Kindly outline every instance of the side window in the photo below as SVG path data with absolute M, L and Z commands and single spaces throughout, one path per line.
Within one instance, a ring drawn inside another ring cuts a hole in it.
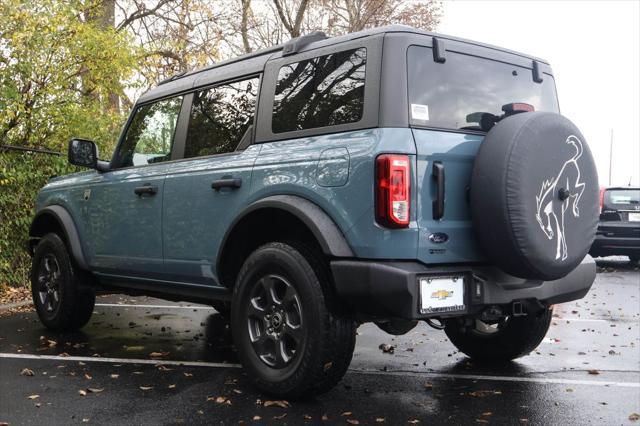
M 145 165 L 169 160 L 171 156 L 171 149 L 174 137 L 176 126 L 182 103 L 182 97 L 175 97 L 142 106 L 137 109 L 128 129 L 124 140 L 120 147 L 115 159 L 115 168 Z
M 362 118 L 364 105 L 366 49 L 360 48 L 318 57 L 286 65 L 280 68 L 276 85 L 272 121 L 272 132 L 279 133 L 356 122 Z
M 195 93 L 189 123 L 184 157 L 188 158 L 225 153 L 236 150 L 240 143 L 244 144 L 251 135 L 251 131 L 254 119 L 259 82 L 259 78 L 255 78 L 224 84 Z

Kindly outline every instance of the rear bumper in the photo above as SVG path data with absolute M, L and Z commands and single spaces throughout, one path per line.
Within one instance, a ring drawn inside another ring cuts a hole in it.
M 640 238 L 632 237 L 610 237 L 599 234 L 595 239 L 590 250 L 590 255 L 595 256 L 624 255 L 640 255 Z
M 586 295 L 595 279 L 596 273 L 595 261 L 588 255 L 577 268 L 564 278 L 552 281 L 532 281 L 521 279 L 508 275 L 493 267 L 473 266 L 427 266 L 418 262 L 410 262 L 339 260 L 332 261 L 331 266 L 338 295 L 359 317 L 370 319 L 387 319 L 391 318 L 422 319 L 433 317 L 446 317 L 466 315 L 478 313 L 491 305 L 508 305 L 518 301 L 524 304 L 537 301 L 547 305 L 579 299 Z M 465 277 L 465 311 L 453 313 L 420 314 L 419 278 L 426 276 L 450 276 L 461 275 Z

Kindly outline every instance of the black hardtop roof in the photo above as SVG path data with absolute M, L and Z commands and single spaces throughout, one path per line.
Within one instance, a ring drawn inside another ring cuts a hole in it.
M 189 89 L 194 86 L 195 82 L 201 80 L 210 71 L 219 70 L 223 68 L 246 69 L 247 74 L 261 71 L 267 61 L 273 57 L 279 57 L 287 46 L 300 41 L 307 37 L 313 37 L 314 41 L 303 45 L 299 52 L 319 47 L 323 47 L 356 39 L 390 33 L 399 33 L 418 34 L 445 40 L 450 40 L 482 47 L 515 55 L 548 64 L 548 61 L 529 55 L 499 47 L 462 38 L 421 30 L 405 25 L 389 25 L 335 37 L 329 37 L 318 40 L 316 32 L 310 35 L 304 35 L 281 44 L 215 63 L 209 66 L 171 77 L 159 83 L 157 87 L 151 89 L 140 97 L 138 103 L 158 98 Z

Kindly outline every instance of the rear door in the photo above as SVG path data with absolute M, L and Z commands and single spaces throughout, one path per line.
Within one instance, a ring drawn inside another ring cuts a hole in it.
M 253 137 L 254 119 L 260 80 L 259 76 L 249 76 L 197 90 L 194 94 L 189 116 L 187 134 L 184 149 L 183 160 L 174 164 L 165 181 L 163 215 L 163 238 L 165 265 L 168 279 L 195 284 L 218 285 L 215 267 L 219 247 L 227 229 L 246 202 L 251 186 L 252 168 L 261 146 L 250 145 Z
M 431 47 L 412 45 L 407 50 L 409 120 L 417 149 L 417 166 L 419 243 L 418 258 L 427 263 L 449 263 L 482 261 L 483 257 L 476 243 L 472 227 L 469 200 L 470 178 L 475 156 L 489 128 L 488 123 L 503 116 L 503 105 L 518 102 L 530 104 L 538 111 L 558 111 L 553 78 L 547 74 L 540 84 L 533 81 L 531 68 L 523 66 L 521 57 L 516 65 L 457 52 L 457 45 L 449 42 L 444 63 L 435 62 Z

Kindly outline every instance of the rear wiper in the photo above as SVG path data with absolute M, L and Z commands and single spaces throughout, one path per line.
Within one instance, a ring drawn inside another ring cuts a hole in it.
M 524 112 L 531 112 L 535 110 L 533 106 L 526 103 L 519 102 L 517 103 L 511 103 L 503 105 L 502 108 L 503 114 L 499 116 L 488 112 L 476 112 L 466 115 L 466 123 L 478 123 L 480 128 L 484 131 L 488 131 L 499 121 L 509 116 Z

